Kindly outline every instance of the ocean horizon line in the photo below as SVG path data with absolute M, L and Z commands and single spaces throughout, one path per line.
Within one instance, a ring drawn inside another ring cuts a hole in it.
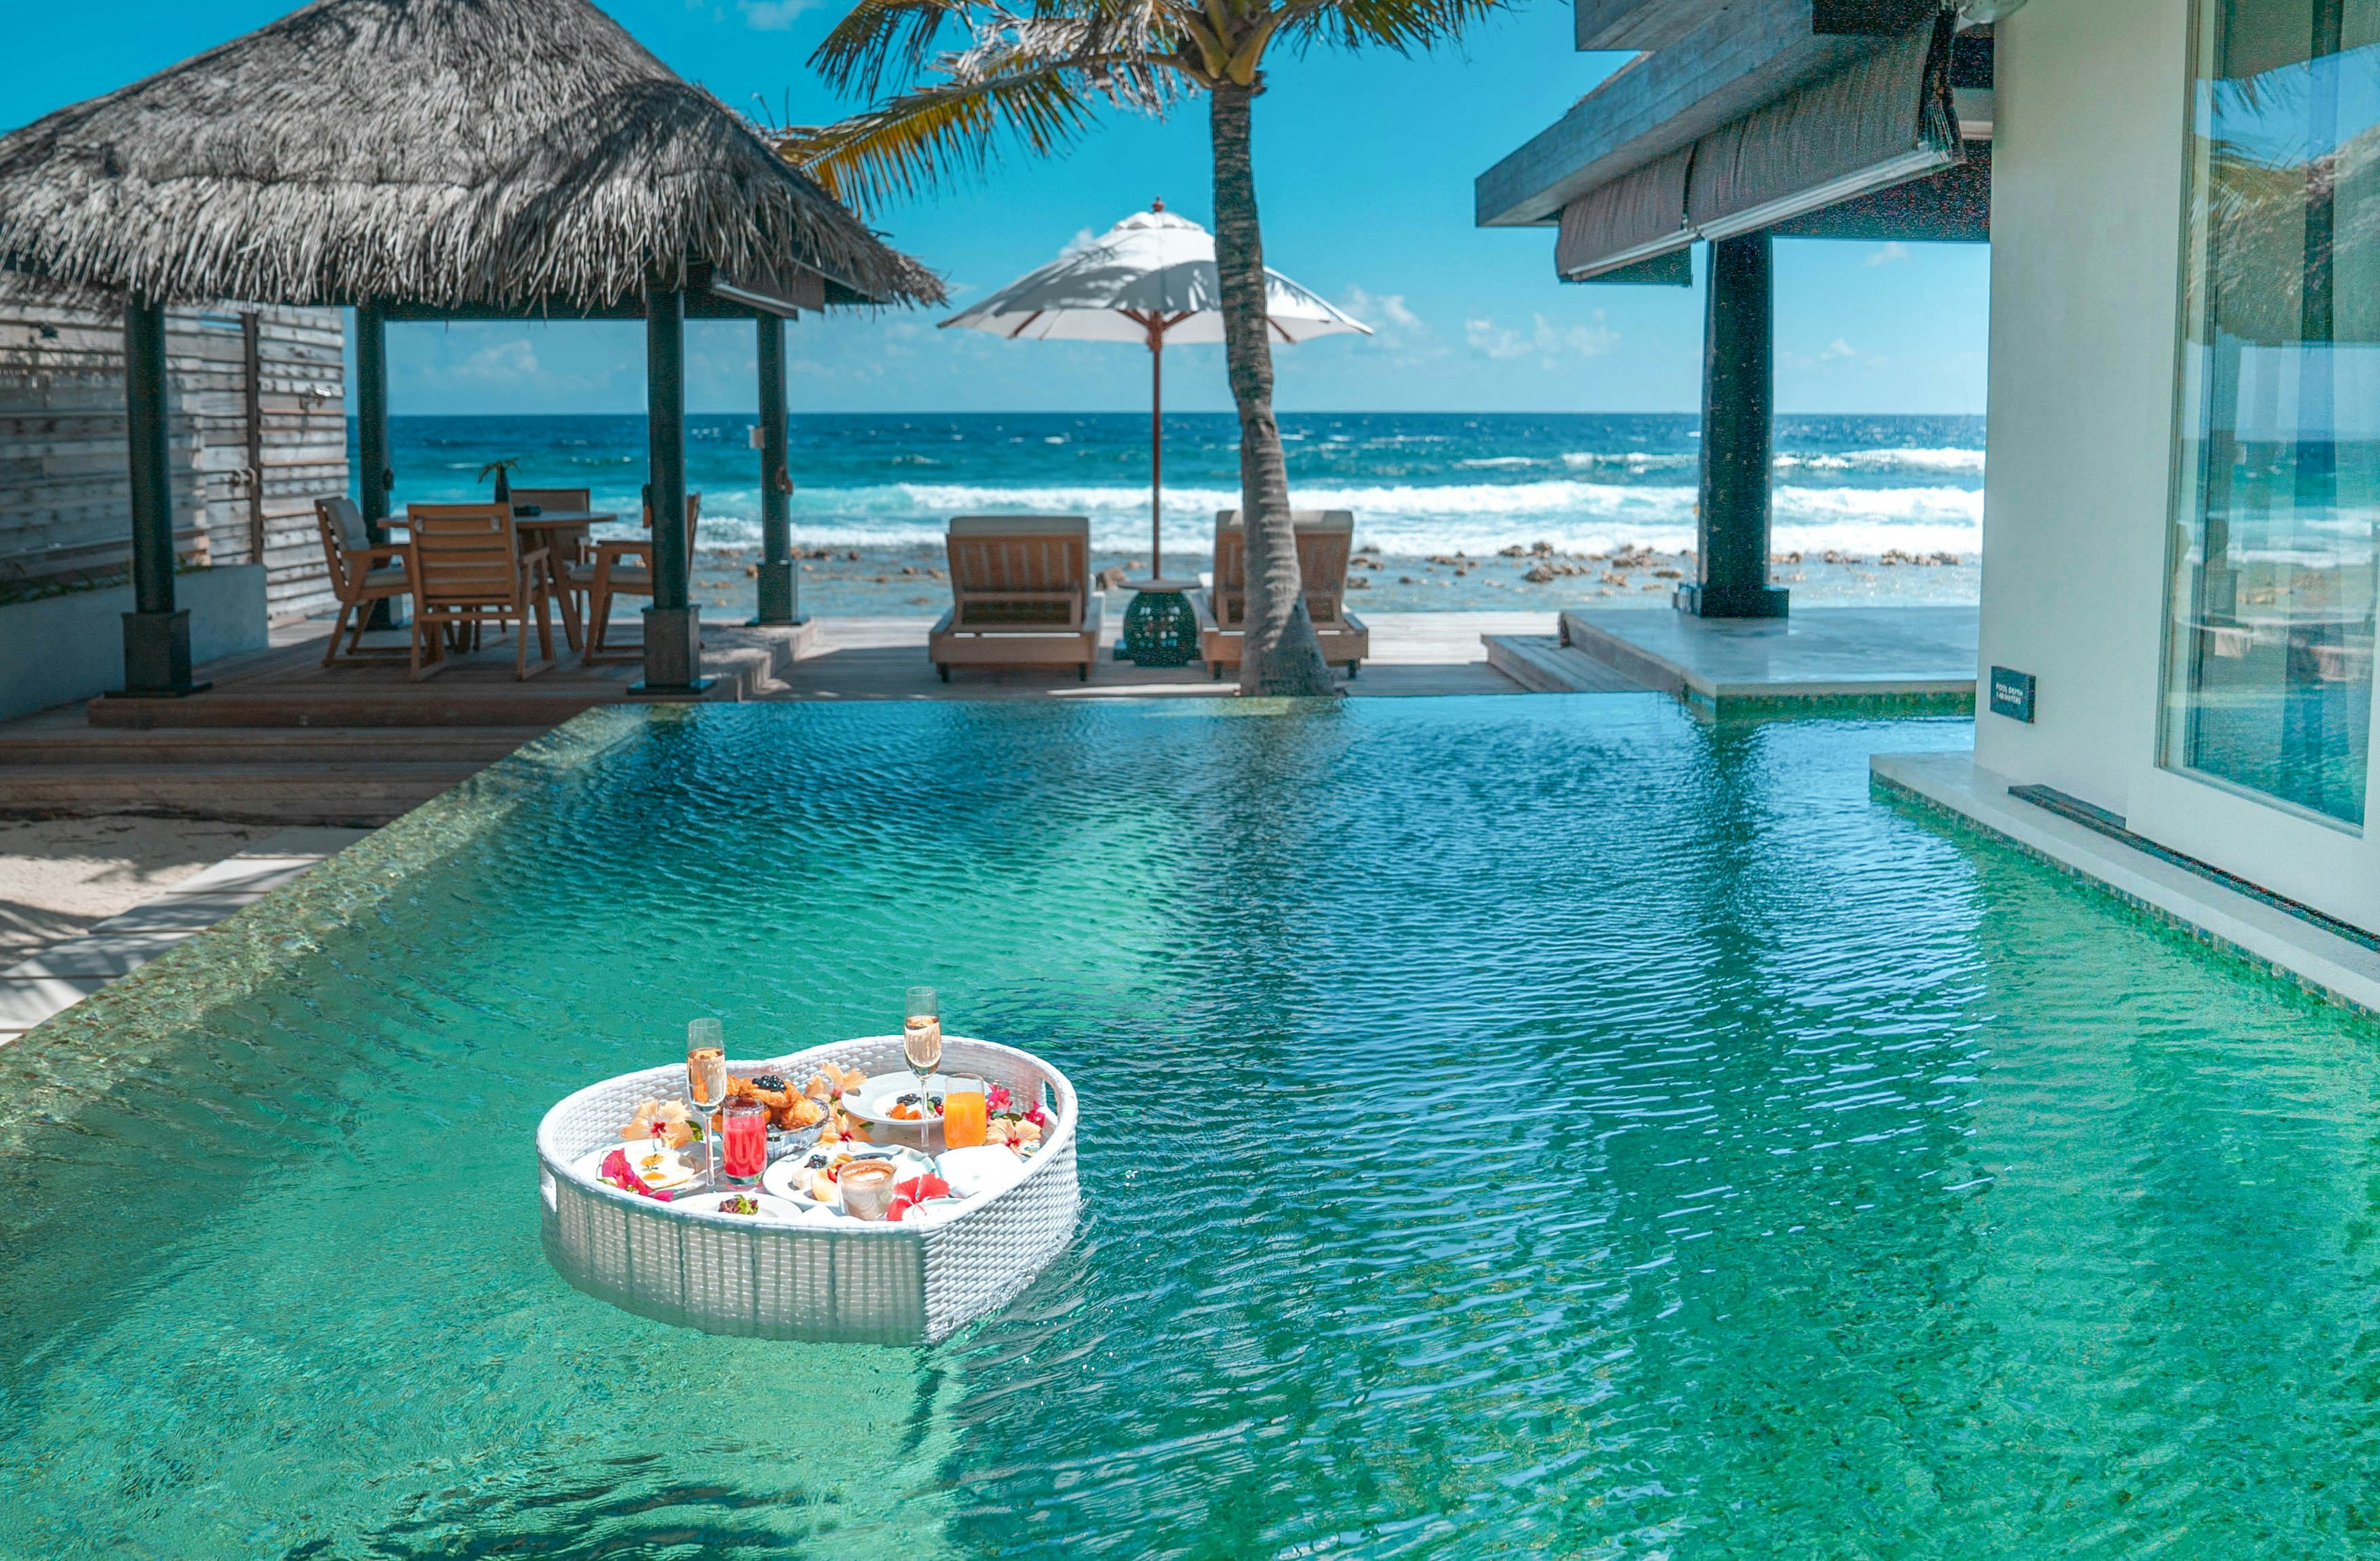
M 1372 417 L 1646 418 L 1701 420 L 1696 410 L 1632 409 L 1623 411 L 1414 409 L 1392 410 L 1293 409 L 1275 408 L 1275 417 L 1367 418 Z M 1146 424 L 1147 407 L 1084 407 L 1080 408 L 790 410 L 788 417 L 926 417 L 940 418 L 1028 417 L 1126 417 Z M 1944 411 L 1799 411 L 1780 408 L 1773 416 L 1779 420 L 1938 421 L 1984 421 L 1985 413 Z M 496 418 L 571 417 L 646 417 L 642 408 L 618 410 L 429 412 L 391 412 L 391 419 L 481 421 Z M 1164 417 L 1237 418 L 1232 409 L 1167 408 Z M 686 417 L 759 417 L 758 409 L 689 410 Z

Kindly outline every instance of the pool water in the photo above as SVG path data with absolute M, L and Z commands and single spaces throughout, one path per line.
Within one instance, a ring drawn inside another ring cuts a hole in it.
M 2301 1557 L 2370 1554 L 2379 1520 L 2380 1055 L 2373 1031 L 2023 858 L 1870 794 L 1868 754 L 1965 744 L 1956 722 L 1700 724 L 1657 696 L 1355 700 L 1331 711 L 1193 702 L 799 706 L 592 714 L 0 1055 L 0 1555 L 183 1557 L 1108 1556 Z M 532 1130 L 553 1099 L 601 1076 L 675 1059 L 687 1017 L 715 1012 L 746 1057 L 889 1029 L 909 983 L 940 986 L 950 1027 L 1046 1052 L 1083 1090 L 1084 1228 L 1023 1302 L 930 1349 L 810 1346 L 711 1337 L 642 1322 L 566 1288 L 540 1255 Z

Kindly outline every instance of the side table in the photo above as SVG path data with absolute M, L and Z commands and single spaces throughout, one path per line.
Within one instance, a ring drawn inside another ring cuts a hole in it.
M 1123 635 L 1113 656 L 1143 667 L 1179 668 L 1199 658 L 1199 635 L 1196 616 L 1187 594 L 1201 587 L 1196 580 L 1154 578 L 1125 584 L 1136 594 L 1125 613 Z

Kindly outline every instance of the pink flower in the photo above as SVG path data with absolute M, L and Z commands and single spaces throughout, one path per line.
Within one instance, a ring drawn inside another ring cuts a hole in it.
M 624 1152 L 616 1149 L 608 1154 L 599 1169 L 599 1179 L 624 1191 L 629 1191 L 649 1198 L 666 1203 L 672 1201 L 672 1194 L 665 1192 L 657 1192 L 642 1180 L 631 1168 Z

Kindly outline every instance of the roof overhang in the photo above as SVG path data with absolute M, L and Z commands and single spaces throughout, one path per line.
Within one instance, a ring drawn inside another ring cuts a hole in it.
M 689 265 L 685 286 L 685 315 L 690 319 L 747 319 L 768 316 L 791 319 L 802 310 L 820 312 L 832 302 L 831 288 L 853 295 L 850 301 L 870 303 L 878 300 L 858 296 L 847 286 L 809 272 L 798 272 L 792 286 L 764 286 L 729 281 L 708 264 Z M 534 320 L 620 321 L 644 320 L 646 313 L 644 294 L 637 291 L 593 309 L 551 299 L 536 299 L 516 306 L 467 303 L 450 306 L 405 300 L 380 300 L 382 318 L 394 321 L 479 321 Z
M 1572 197 L 1561 212 L 1555 266 L 1565 281 L 1591 281 L 1617 272 L 1629 281 L 1685 281 L 1682 265 L 1645 271 L 1646 262 L 1684 250 L 1694 242 L 1779 229 L 1802 218 L 1960 166 L 1965 155 L 1949 82 L 1950 23 L 1946 15 L 1814 81 L 1803 84 L 1674 151 Z
M 1579 0 L 1579 37 L 1606 48 L 1614 36 L 1638 39 L 1633 47 L 1656 49 L 1613 74 L 1554 124 L 1476 179 L 1474 213 L 1479 226 L 1552 225 L 1573 198 L 1684 149 L 1793 90 L 1862 61 L 1941 14 L 1937 0 Z

